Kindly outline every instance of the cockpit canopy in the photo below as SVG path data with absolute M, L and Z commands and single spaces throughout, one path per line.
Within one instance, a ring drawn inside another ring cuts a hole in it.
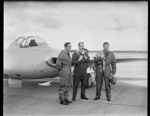
M 46 41 L 42 38 L 38 36 L 30 36 L 26 37 L 20 37 L 15 40 L 10 46 L 17 46 L 21 48 L 35 47 L 39 46 L 48 45 Z

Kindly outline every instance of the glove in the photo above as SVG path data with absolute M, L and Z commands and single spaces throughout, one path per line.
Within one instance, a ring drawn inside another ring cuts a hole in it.
M 95 58 L 94 56 L 94 62 L 97 63 L 101 61 L 103 59 L 99 58 Z
M 82 57 L 84 56 L 80 55 L 79 60 L 80 61 L 84 58 Z
M 113 75 L 111 75 L 110 78 L 110 83 L 113 85 L 117 84 L 116 83 L 116 77 Z

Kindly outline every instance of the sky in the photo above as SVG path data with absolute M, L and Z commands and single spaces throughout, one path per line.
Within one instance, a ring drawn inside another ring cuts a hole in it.
M 64 42 L 71 42 L 73 50 L 78 48 L 78 42 L 84 41 L 85 47 L 89 50 L 101 50 L 104 41 L 110 42 L 110 50 L 118 50 L 123 51 L 121 50 L 134 51 L 147 51 L 148 41 L 147 43 L 148 37 L 148 2 L 87 2 L 37 2 L 30 1 L 26 2 L 4 2 L 4 49 L 6 49 L 17 37 L 27 35 L 37 35 L 42 37 L 48 42 L 51 47 L 58 49 L 64 49 Z

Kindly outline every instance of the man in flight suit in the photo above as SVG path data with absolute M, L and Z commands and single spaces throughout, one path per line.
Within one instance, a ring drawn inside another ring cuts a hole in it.
M 84 51 L 84 44 L 83 42 L 79 42 L 78 44 L 79 50 L 75 51 L 72 55 L 72 65 L 74 65 L 74 70 L 73 85 L 73 96 L 72 100 L 75 101 L 76 99 L 77 92 L 78 86 L 80 81 L 81 83 L 81 99 L 83 99 L 88 100 L 88 99 L 85 94 L 87 77 L 87 66 L 88 68 L 87 64 L 89 61 L 89 56 L 87 52 L 86 51 L 85 49 Z
M 114 78 L 115 77 L 116 69 L 116 61 L 114 53 L 111 51 L 109 51 L 109 44 L 108 42 L 104 42 L 103 47 L 104 49 L 102 51 L 98 52 L 95 58 L 96 72 L 96 97 L 93 99 L 96 100 L 100 99 L 102 86 L 103 84 L 103 77 L 105 82 L 105 86 L 107 101 L 111 101 L 111 91 L 110 78 L 111 74 Z
M 64 47 L 65 49 L 60 52 L 58 56 L 58 59 L 56 63 L 56 67 L 59 71 L 60 81 L 59 96 L 60 104 L 67 105 L 69 104 L 67 103 L 71 103 L 73 102 L 69 100 L 68 97 L 68 93 L 69 91 L 68 86 L 71 80 L 71 62 L 70 53 L 69 53 L 71 50 L 71 44 L 70 42 L 66 42 L 64 45 Z

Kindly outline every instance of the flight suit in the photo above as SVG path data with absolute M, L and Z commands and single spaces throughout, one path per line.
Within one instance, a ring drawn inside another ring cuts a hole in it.
M 59 98 L 60 102 L 65 100 L 68 99 L 69 88 L 68 90 L 69 83 L 71 83 L 71 60 L 69 52 L 68 54 L 67 51 L 62 50 L 60 54 L 58 55 L 58 59 L 56 63 L 56 67 L 59 71 L 60 81 L 59 94 Z
M 81 98 L 84 97 L 85 97 L 86 82 L 87 80 L 86 81 L 87 77 L 87 72 L 88 64 L 87 64 L 89 61 L 89 56 L 87 52 L 86 51 L 83 55 L 81 52 L 77 51 L 75 51 L 72 55 L 72 65 L 74 65 L 74 69 L 73 84 L 73 97 L 74 101 L 76 99 L 77 91 L 79 83 L 80 81 L 81 83 Z M 82 55 L 83 57 L 83 58 L 80 62 L 79 59 L 80 55 Z M 88 58 L 86 60 L 84 57 L 84 55 Z
M 111 74 L 115 74 L 116 72 L 116 61 L 114 53 L 112 51 L 108 51 L 110 52 L 106 54 L 107 53 L 103 52 L 105 56 L 105 59 L 102 59 L 97 55 L 95 59 L 96 73 L 96 96 L 99 97 L 101 96 L 101 91 L 103 83 L 103 78 L 105 82 L 105 86 L 106 94 L 107 99 L 111 99 L 111 89 L 110 80 L 110 76 Z M 102 52 L 101 50 L 100 52 Z

